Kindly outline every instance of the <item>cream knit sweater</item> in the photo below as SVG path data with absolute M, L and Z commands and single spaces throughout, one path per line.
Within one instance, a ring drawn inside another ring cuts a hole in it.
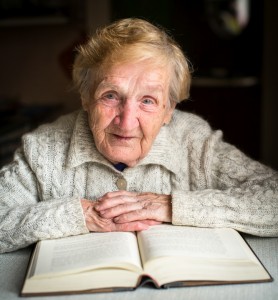
M 97 151 L 87 121 L 87 114 L 83 111 L 79 111 L 63 117 L 52 124 L 43 125 L 33 132 L 24 136 L 22 148 L 17 151 L 13 162 L 1 170 L 0 177 L 0 252 L 12 251 L 40 240 L 80 234 L 87 232 L 80 202 L 81 197 L 94 200 L 107 192 L 118 190 L 116 183 L 119 178 L 124 178 L 127 183 L 127 191 L 152 192 L 172 195 L 172 223 L 176 225 L 215 227 L 231 227 L 240 231 L 262 236 L 278 236 L 278 173 L 248 158 L 234 147 L 222 141 L 220 131 L 213 131 L 204 120 L 192 114 L 176 111 L 169 125 L 163 126 L 148 155 L 135 167 L 119 171 Z

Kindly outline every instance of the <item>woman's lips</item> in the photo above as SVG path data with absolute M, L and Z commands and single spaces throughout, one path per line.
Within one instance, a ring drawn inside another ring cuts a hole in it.
M 114 137 L 118 140 L 124 141 L 128 141 L 134 138 L 133 136 L 124 136 L 116 134 L 113 134 Z

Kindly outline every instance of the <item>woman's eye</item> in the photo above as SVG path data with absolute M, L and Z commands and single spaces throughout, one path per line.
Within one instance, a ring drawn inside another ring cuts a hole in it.
M 111 93 L 107 93 L 109 94 L 105 94 L 104 97 L 105 98 L 111 100 L 116 99 L 116 98 L 115 94 Z
M 143 98 L 143 102 L 142 100 L 143 104 L 148 105 L 154 104 L 154 101 L 153 100 L 149 98 L 145 98 L 144 100 Z
M 119 100 L 117 94 L 112 92 L 108 92 L 104 94 L 103 94 L 100 99 L 100 100 L 104 105 L 112 107 L 116 107 L 119 103 Z
M 158 110 L 159 109 L 159 105 L 157 104 L 159 104 L 157 99 L 152 97 L 147 96 L 141 100 L 141 109 L 147 112 L 154 112 Z

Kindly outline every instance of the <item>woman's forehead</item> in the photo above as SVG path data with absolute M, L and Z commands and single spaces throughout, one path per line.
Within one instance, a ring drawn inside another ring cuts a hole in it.
M 150 86 L 155 85 L 164 84 L 168 81 L 169 75 L 169 68 L 167 67 L 159 66 L 159 65 L 143 61 L 141 62 L 132 62 L 123 64 L 119 64 L 112 66 L 103 73 L 103 79 L 101 80 L 101 84 L 106 84 L 109 82 L 116 84 L 117 82 L 128 81 L 140 81 L 145 83 L 145 85 Z
M 154 72 L 154 74 L 141 74 L 144 76 L 139 76 L 132 74 L 129 76 L 115 76 L 111 75 L 105 76 L 98 86 L 96 92 L 106 91 L 110 90 L 112 91 L 116 91 L 120 93 L 133 93 L 133 92 L 141 94 L 142 93 L 147 93 L 161 95 L 168 92 L 168 82 L 165 76 L 163 78 Z
M 97 90 L 98 91 L 114 90 L 115 91 L 124 92 L 131 89 L 140 91 L 146 93 L 146 92 L 151 93 L 159 93 L 161 94 L 167 90 L 167 86 L 168 85 L 157 82 L 150 82 L 146 81 L 138 83 L 138 85 L 136 85 L 137 81 L 135 84 L 133 82 L 131 83 L 123 78 L 121 79 L 123 80 L 117 80 L 117 82 L 113 82 L 113 78 L 109 77 L 111 78 L 107 78 L 98 85 Z

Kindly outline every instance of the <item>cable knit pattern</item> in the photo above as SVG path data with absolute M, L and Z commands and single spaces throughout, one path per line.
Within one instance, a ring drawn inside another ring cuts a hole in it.
M 247 157 L 236 148 L 222 141 L 222 132 L 213 131 L 204 120 L 192 114 L 176 111 L 169 125 L 162 127 L 148 155 L 133 168 L 126 168 L 123 172 L 119 171 L 97 151 L 88 125 L 86 112 L 79 111 L 63 117 L 51 124 L 43 125 L 33 132 L 23 136 L 22 148 L 17 150 L 13 162 L 0 171 L 0 252 L 12 251 L 43 239 L 54 238 L 87 233 L 85 222 L 80 202 L 83 197 L 93 201 L 107 192 L 117 190 L 116 180 L 123 177 L 127 182 L 127 190 L 132 191 L 171 194 L 173 207 L 172 220 L 173 224 L 180 225 L 211 227 L 231 227 L 244 232 L 264 236 L 278 236 L 278 176 L 275 171 Z

